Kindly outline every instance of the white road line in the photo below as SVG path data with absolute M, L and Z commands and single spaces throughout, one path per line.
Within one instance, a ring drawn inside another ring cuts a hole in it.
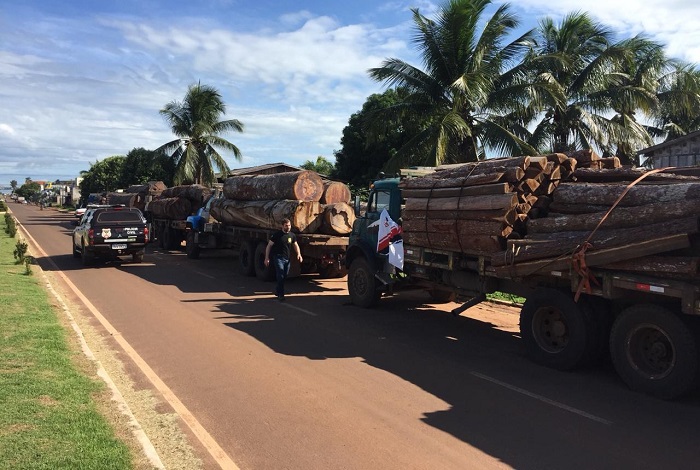
M 285 306 L 296 310 L 311 316 L 317 316 L 319 315 L 315 313 L 305 309 L 293 305 L 288 303 L 283 303 Z
M 22 227 L 24 233 L 31 242 L 36 250 L 54 267 L 55 271 L 67 285 L 84 304 L 94 316 L 113 337 L 116 342 L 122 347 L 125 352 L 178 414 L 221 468 L 225 470 L 239 470 L 239 468 L 195 417 L 177 397 L 173 391 L 169 388 L 113 326 L 58 267 L 54 262 L 43 250 L 28 232 Z M 144 449 L 148 455 L 148 451 Z
M 535 399 L 547 404 L 578 415 L 597 422 L 607 425 L 612 425 L 613 422 L 559 402 L 547 398 L 516 386 L 506 383 L 494 378 L 472 371 L 470 374 L 481 379 L 485 380 L 508 389 Z
M 197 274 L 201 276 L 206 277 L 212 279 L 217 279 L 217 277 L 211 275 L 198 271 L 193 271 Z

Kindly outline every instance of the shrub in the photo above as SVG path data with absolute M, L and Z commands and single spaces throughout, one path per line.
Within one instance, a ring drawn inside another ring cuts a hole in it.
M 16 241 L 16 247 L 13 253 L 18 265 L 19 264 L 25 262 L 26 255 L 28 248 L 28 244 L 21 240 Z
M 33 273 L 31 267 L 33 263 L 33 259 L 31 256 L 27 256 L 24 258 L 25 270 L 25 275 L 32 275 Z
M 17 230 L 16 223 L 14 217 L 10 214 L 6 213 L 5 215 L 5 219 L 6 223 L 5 230 L 8 235 L 13 238 L 15 237 Z

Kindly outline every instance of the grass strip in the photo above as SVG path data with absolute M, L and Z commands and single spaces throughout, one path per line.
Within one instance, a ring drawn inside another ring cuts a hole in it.
M 5 219 L 0 216 L 0 469 L 128 469 L 132 467 L 130 451 L 126 444 L 115 437 L 115 432 L 107 420 L 99 411 L 95 401 L 97 395 L 105 392 L 105 385 L 96 378 L 90 378 L 81 372 L 74 361 L 77 351 L 70 347 L 66 331 L 59 322 L 57 310 L 50 304 L 48 295 L 35 276 L 28 275 L 24 264 L 17 264 L 13 254 L 18 239 L 9 237 L 5 232 Z

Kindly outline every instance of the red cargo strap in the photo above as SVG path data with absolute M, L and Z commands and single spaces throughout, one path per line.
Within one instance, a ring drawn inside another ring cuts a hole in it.
M 594 247 L 590 242 L 596 232 L 611 213 L 632 187 L 650 175 L 664 171 L 673 167 L 668 167 L 651 170 L 646 172 L 628 185 L 615 202 L 602 218 L 593 231 L 591 232 L 583 243 L 577 247 L 571 257 L 572 267 L 580 278 L 579 284 L 574 297 L 575 302 L 579 299 L 581 293 L 584 289 L 589 295 L 592 291 L 591 284 L 600 285 L 596 278 L 590 272 L 586 263 L 585 256 L 587 249 Z

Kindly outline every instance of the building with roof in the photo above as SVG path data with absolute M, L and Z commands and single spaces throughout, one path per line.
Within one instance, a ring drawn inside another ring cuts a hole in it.
M 654 168 L 681 167 L 696 166 L 700 165 L 700 129 L 685 135 L 641 150 L 637 152 L 640 157 L 640 161 L 645 162 L 645 160 L 650 159 L 652 165 L 646 165 Z

